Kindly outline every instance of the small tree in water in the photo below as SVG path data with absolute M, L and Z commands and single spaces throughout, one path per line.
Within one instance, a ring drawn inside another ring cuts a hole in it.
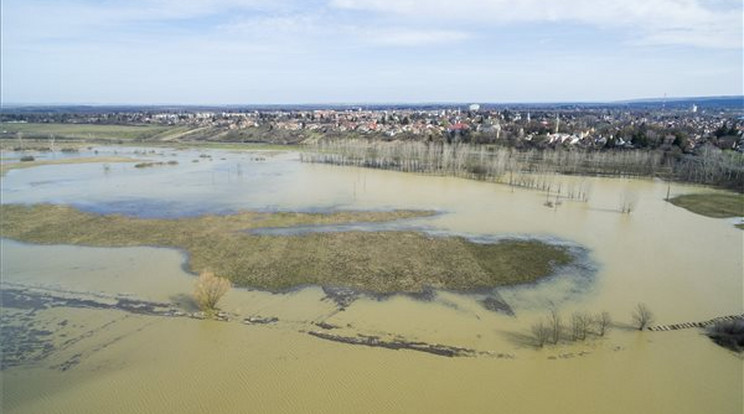
M 556 344 L 560 341 L 563 327 L 560 315 L 555 308 L 551 310 L 548 318 L 548 322 L 550 329 L 550 334 L 552 343 Z
M 648 308 L 645 304 L 639 303 L 633 313 L 633 320 L 638 329 L 642 330 L 652 323 L 654 319 L 654 315 Z
M 196 282 L 194 292 L 194 298 L 200 308 L 204 311 L 212 311 L 216 309 L 216 306 L 219 301 L 231 287 L 231 282 L 225 278 L 217 276 L 212 272 L 208 271 L 204 271 L 199 276 Z
M 612 321 L 609 312 L 602 312 L 595 317 L 595 322 L 597 329 L 597 335 L 604 336 L 610 327 Z
M 538 347 L 541 348 L 543 347 L 550 337 L 551 333 L 551 328 L 542 321 L 541 321 L 531 326 L 531 331 Z

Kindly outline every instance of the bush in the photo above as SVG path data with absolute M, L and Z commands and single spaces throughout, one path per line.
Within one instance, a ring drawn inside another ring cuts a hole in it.
M 532 325 L 531 330 L 532 334 L 538 347 L 542 348 L 550 337 L 551 333 L 551 328 L 542 321 Z
M 20 159 L 21 162 L 28 162 L 35 161 L 35 158 L 32 156 L 28 155 L 26 156 L 22 156 Z
M 744 352 L 744 319 L 739 318 L 731 321 L 719 321 L 707 329 L 706 334 L 715 342 L 719 345 L 737 352 Z
M 563 327 L 561 317 L 556 309 L 552 309 L 549 315 L 548 320 L 548 325 L 550 329 L 550 338 L 553 344 L 557 344 L 561 339 Z
M 651 324 L 654 320 L 654 315 L 645 304 L 639 303 L 636 307 L 634 311 L 632 316 L 634 323 L 638 328 L 639 330 L 643 330 Z
M 571 332 L 573 341 L 584 340 L 586 339 L 592 323 L 592 318 L 589 314 L 582 312 L 575 312 L 571 318 Z
M 612 322 L 609 312 L 602 312 L 596 315 L 594 319 L 594 323 L 597 329 L 596 334 L 600 336 L 604 336 L 611 326 Z
M 194 298 L 199 307 L 204 311 L 212 311 L 216 309 L 216 306 L 219 301 L 227 292 L 231 286 L 231 282 L 225 278 L 217 276 L 212 272 L 204 271 L 199 276 L 196 282 L 194 292 Z

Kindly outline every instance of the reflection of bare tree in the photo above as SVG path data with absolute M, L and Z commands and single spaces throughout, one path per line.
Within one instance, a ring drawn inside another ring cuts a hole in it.
M 638 195 L 635 191 L 625 190 L 622 194 L 620 198 L 620 212 L 623 214 L 631 214 L 635 209 L 637 205 L 638 199 Z

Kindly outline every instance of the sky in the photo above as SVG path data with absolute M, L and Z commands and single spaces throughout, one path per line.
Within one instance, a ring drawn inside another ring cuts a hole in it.
M 658 97 L 742 95 L 742 0 L 200 0 L 2 0 L 1 104 L 236 104 L 498 102 L 595 102 Z

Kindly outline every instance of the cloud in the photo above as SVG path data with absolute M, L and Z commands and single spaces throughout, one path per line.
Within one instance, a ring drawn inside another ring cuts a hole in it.
M 421 29 L 396 27 L 390 28 L 368 28 L 362 28 L 350 29 L 346 31 L 356 36 L 365 42 L 373 45 L 401 47 L 409 47 L 439 45 L 459 42 L 472 37 L 469 33 L 461 31 L 449 30 Z
M 584 99 L 661 94 L 729 94 L 741 92 L 741 0 L 459 0 L 455 1 L 367 0 L 2 0 L 2 98 L 20 102 L 282 102 L 359 100 L 499 100 Z
M 655 44 L 675 44 L 717 48 L 740 48 L 742 43 L 742 2 L 737 0 L 560 0 L 460 0 L 456 2 L 437 0 L 427 1 L 405 0 L 330 0 L 330 6 L 343 10 L 371 12 L 382 16 L 396 16 L 414 20 L 423 19 L 434 19 L 452 24 L 471 24 L 480 25 L 532 23 L 578 23 L 596 27 L 628 29 L 629 37 L 642 36 L 642 43 Z
M 201 0 L 197 1 L 159 0 L 102 1 L 88 0 L 56 1 L 48 0 L 3 0 L 3 18 L 4 32 L 12 37 L 5 43 L 16 44 L 26 41 L 55 40 L 82 38 L 90 36 L 109 36 L 120 31 L 129 32 L 142 32 L 146 26 L 165 25 L 170 30 L 178 29 L 174 25 L 187 20 L 202 20 L 217 16 L 218 18 L 241 12 L 257 13 L 282 12 L 291 9 L 293 3 L 287 0 Z
M 471 37 L 465 30 L 446 30 L 406 24 L 391 24 L 370 19 L 354 18 L 329 8 L 326 2 L 321 0 L 316 4 L 298 0 L 208 0 L 192 1 L 170 0 L 139 0 L 100 2 L 89 0 L 58 1 L 44 0 L 6 0 L 5 39 L 4 46 L 14 48 L 37 48 L 43 44 L 51 45 L 68 43 L 93 44 L 102 42 L 148 44 L 148 38 L 159 43 L 182 43 L 186 37 L 194 44 L 217 43 L 223 49 L 225 44 L 244 42 L 260 42 L 264 45 L 286 49 L 320 40 L 328 41 L 325 47 L 350 44 L 401 47 L 411 47 L 453 43 Z

